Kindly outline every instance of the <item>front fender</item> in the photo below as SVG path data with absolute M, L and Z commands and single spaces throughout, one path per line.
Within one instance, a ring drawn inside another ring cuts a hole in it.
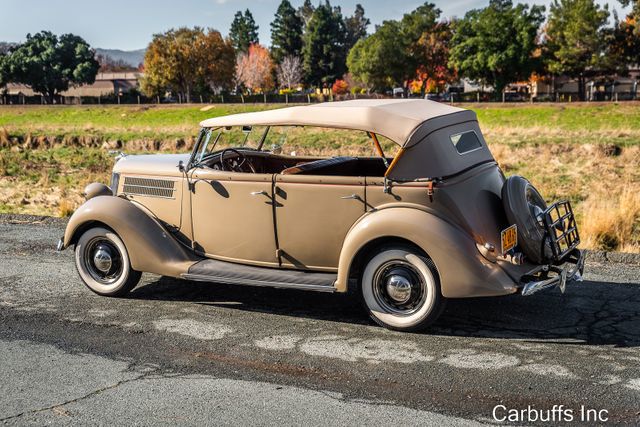
M 97 196 L 87 201 L 77 209 L 71 217 L 67 225 L 60 249 L 64 249 L 75 242 L 81 233 L 94 223 L 101 223 L 112 229 L 123 241 L 127 250 L 133 269 L 140 271 L 175 277 L 187 271 L 197 258 L 191 254 L 167 232 L 161 224 L 133 203 L 123 198 L 111 196 Z
M 391 207 L 372 212 L 363 217 L 348 233 L 340 255 L 336 287 L 339 292 L 346 290 L 352 263 L 356 256 L 368 243 L 381 238 L 400 238 L 410 241 L 425 251 L 433 261 L 439 273 L 442 295 L 449 298 L 504 295 L 516 292 L 516 284 L 499 266 L 486 260 L 478 251 L 474 241 L 467 233 L 433 214 L 417 208 L 405 207 Z

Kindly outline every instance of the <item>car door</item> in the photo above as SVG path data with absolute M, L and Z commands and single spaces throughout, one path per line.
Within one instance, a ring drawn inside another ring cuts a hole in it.
M 272 197 L 273 179 L 272 174 L 263 174 L 230 172 L 198 167 L 191 173 L 191 208 L 194 245 L 197 251 L 206 256 L 226 260 L 258 265 L 277 266 L 278 262 L 274 229 Z
M 365 183 L 363 177 L 287 175 L 280 174 L 275 177 L 275 215 L 279 251 L 282 266 L 287 268 L 310 269 L 333 271 L 337 269 L 340 252 L 345 238 L 350 228 L 365 212 Z

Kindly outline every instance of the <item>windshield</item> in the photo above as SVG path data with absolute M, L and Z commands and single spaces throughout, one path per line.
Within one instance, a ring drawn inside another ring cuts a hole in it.
M 196 158 L 199 161 L 217 150 L 230 147 L 254 149 L 260 148 L 261 143 L 267 135 L 269 128 L 266 126 L 234 126 L 234 127 L 211 129 L 203 129 L 202 140 Z M 269 147 L 265 146 L 266 150 Z

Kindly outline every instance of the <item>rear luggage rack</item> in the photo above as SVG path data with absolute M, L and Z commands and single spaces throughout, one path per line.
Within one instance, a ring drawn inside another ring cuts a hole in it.
M 554 261 L 558 262 L 575 249 L 579 245 L 580 240 L 576 222 L 569 200 L 565 200 L 554 203 L 543 214 L 543 220 L 545 229 L 549 239 Z

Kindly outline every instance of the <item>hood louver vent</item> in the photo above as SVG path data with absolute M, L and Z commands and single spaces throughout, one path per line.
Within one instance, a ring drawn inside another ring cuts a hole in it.
M 124 177 L 123 193 L 128 194 L 154 197 L 169 198 L 174 198 L 175 186 L 175 181 L 170 180 L 132 177 Z

